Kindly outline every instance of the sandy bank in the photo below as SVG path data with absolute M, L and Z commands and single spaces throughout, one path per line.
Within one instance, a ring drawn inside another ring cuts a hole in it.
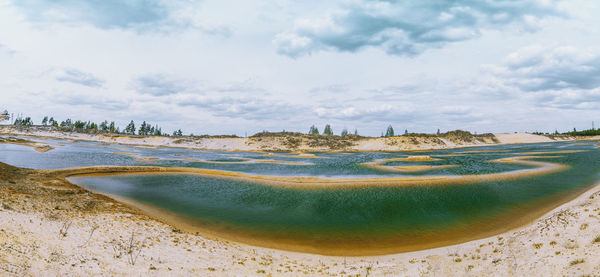
M 600 274 L 600 238 L 600 186 L 596 186 L 571 201 L 556 208 L 524 227 L 492 237 L 451 246 L 409 253 L 370 257 L 334 257 L 299 253 L 254 247 L 236 243 L 207 239 L 201 236 L 180 232 L 165 224 L 141 214 L 135 210 L 108 198 L 88 192 L 76 186 L 36 171 L 16 168 L 0 164 L 0 275 L 16 276 L 81 275 L 151 276 L 158 275 L 185 276 L 195 275 L 210 276 L 296 276 L 300 275 L 323 276 L 351 275 L 390 276 L 575 276 Z
M 40 143 L 27 140 L 13 137 L 3 138 L 0 137 L 0 143 L 13 144 L 18 145 L 22 145 L 26 146 L 33 147 L 35 151 L 42 152 L 46 152 L 55 148 L 47 144 Z
M 532 168 L 495 173 L 452 176 L 422 176 L 392 177 L 338 178 L 303 176 L 254 175 L 237 172 L 211 169 L 180 167 L 125 166 L 105 166 L 87 167 L 53 170 L 39 170 L 47 174 L 59 178 L 78 176 L 86 176 L 120 174 L 149 174 L 182 173 L 194 174 L 202 177 L 217 178 L 281 187 L 300 189 L 317 189 L 324 188 L 329 189 L 355 187 L 380 187 L 391 186 L 395 187 L 410 186 L 428 186 L 458 184 L 491 181 L 512 180 L 527 177 L 544 175 L 568 169 L 566 165 L 548 162 L 534 161 L 530 159 L 552 158 L 556 156 L 518 156 L 498 159 L 490 162 L 531 166 Z M 381 161 L 372 162 L 362 165 L 385 169 L 389 167 L 379 164 Z
M 235 151 L 268 152 L 294 152 L 298 153 L 311 152 L 376 151 L 408 151 L 432 149 L 441 149 L 502 144 L 523 143 L 535 143 L 570 140 L 575 138 L 563 137 L 556 137 L 552 139 L 545 136 L 521 133 L 497 134 L 493 136 L 457 136 L 439 137 L 431 135 L 424 136 L 416 135 L 370 138 L 372 137 L 356 138 L 345 138 L 321 136 L 306 136 L 302 137 L 286 136 L 268 136 L 243 138 L 221 137 L 166 137 L 144 136 L 108 135 L 99 134 L 95 135 L 72 132 L 62 132 L 46 128 L 34 129 L 35 128 L 18 129 L 11 126 L 0 126 L 0 134 L 24 135 L 41 137 L 58 138 L 74 140 L 81 140 L 155 147 L 159 146 L 188 148 L 193 149 Z M 300 154 L 298 157 L 306 158 L 311 157 Z

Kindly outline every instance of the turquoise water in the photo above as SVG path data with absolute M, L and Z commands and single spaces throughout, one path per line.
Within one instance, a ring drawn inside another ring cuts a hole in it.
M 320 159 L 264 156 L 260 153 L 240 153 L 217 151 L 202 151 L 170 148 L 140 149 L 123 145 L 107 145 L 89 142 L 68 143 L 61 140 L 46 140 L 45 143 L 57 144 L 56 149 L 41 154 L 25 146 L 0 144 L 0 161 L 17 166 L 48 169 L 97 165 L 145 165 L 207 168 L 256 174 L 284 176 L 365 177 L 460 175 L 493 173 L 529 169 L 529 166 L 492 163 L 488 161 L 500 158 L 531 155 L 526 152 L 578 150 L 583 152 L 544 154 L 534 155 L 552 158 L 537 158 L 533 160 L 569 165 L 570 169 L 550 174 L 513 180 L 437 186 L 337 188 L 306 189 L 275 187 L 260 184 L 204 177 L 191 174 L 129 175 L 94 177 L 70 177 L 72 182 L 100 191 L 133 199 L 176 214 L 200 230 L 208 230 L 226 237 L 268 246 L 330 254 L 359 253 L 390 253 L 451 240 L 459 241 L 504 228 L 532 214 L 591 186 L 600 179 L 600 152 L 596 143 L 588 142 L 578 145 L 568 142 L 494 146 L 409 153 L 315 153 Z M 460 165 L 456 167 L 415 173 L 396 173 L 366 167 L 359 164 L 377 159 L 401 158 L 408 155 L 428 155 L 441 160 L 426 162 L 389 162 L 384 165 Z M 313 165 L 251 164 L 214 164 L 180 160 L 186 158 L 210 161 L 238 161 L 242 159 L 266 159 L 307 162 Z M 159 159 L 149 162 L 114 153 L 127 152 Z M 483 153 L 459 153 L 470 150 L 483 151 L 506 151 Z

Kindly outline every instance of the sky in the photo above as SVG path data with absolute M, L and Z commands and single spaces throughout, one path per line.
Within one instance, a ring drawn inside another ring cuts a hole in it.
M 32 117 L 37 125 L 46 114 L 62 121 L 67 118 L 96 121 L 113 120 L 122 128 L 131 120 L 161 125 L 166 132 L 181 128 L 185 134 L 223 134 L 250 135 L 263 130 L 307 132 L 313 123 L 321 130 L 329 123 L 337 134 L 344 128 L 362 135 L 377 136 L 391 124 L 397 132 L 431 132 L 459 129 L 480 133 L 528 131 L 558 132 L 590 128 L 594 119 L 600 126 L 600 16 L 600 2 L 592 0 L 495 0 L 432 1 L 366 0 L 299 1 L 277 0 L 238 1 L 224 0 L 53 0 L 0 0 L 0 110 Z

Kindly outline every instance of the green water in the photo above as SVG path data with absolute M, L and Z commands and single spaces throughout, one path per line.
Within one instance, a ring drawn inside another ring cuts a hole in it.
M 402 246 L 416 245 L 451 240 L 463 240 L 500 229 L 542 209 L 546 209 L 591 186 L 600 179 L 600 153 L 596 143 L 590 142 L 580 145 L 561 141 L 560 143 L 509 145 L 410 153 L 316 153 L 321 159 L 281 157 L 266 157 L 259 153 L 237 153 L 163 148 L 159 149 L 137 149 L 121 145 L 117 151 L 112 146 L 90 143 L 67 144 L 45 153 L 38 153 L 22 146 L 0 145 L 0 161 L 38 168 L 47 164 L 39 161 L 53 161 L 52 168 L 95 165 L 148 165 L 209 168 L 255 174 L 289 176 L 377 177 L 484 174 L 529 169 L 529 166 L 493 163 L 488 161 L 500 158 L 529 155 L 525 152 L 584 150 L 576 153 L 535 154 L 551 158 L 531 159 L 568 165 L 569 169 L 551 174 L 504 181 L 435 186 L 395 187 L 330 188 L 308 189 L 286 188 L 200 176 L 191 174 L 131 175 L 68 178 L 73 182 L 95 190 L 130 198 L 176 214 L 199 229 L 213 231 L 228 237 L 263 245 L 329 254 L 345 254 L 348 249 L 359 248 L 368 253 L 387 253 L 403 250 Z M 401 174 L 369 168 L 359 164 L 377 159 L 403 158 L 408 155 L 430 155 L 441 160 L 428 162 L 389 162 L 384 165 L 440 165 L 453 164 L 459 167 L 407 174 Z M 274 164 L 213 164 L 181 161 L 178 155 L 209 161 L 238 161 L 243 158 L 310 162 L 310 166 L 301 166 Z M 141 162 L 130 157 L 112 153 L 121 150 L 159 158 L 151 163 Z M 501 152 L 459 154 L 468 150 L 507 151 Z M 460 156 L 441 156 L 455 153 Z

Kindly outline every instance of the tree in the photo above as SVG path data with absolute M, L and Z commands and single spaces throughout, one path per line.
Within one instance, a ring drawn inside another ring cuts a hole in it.
M 50 117 L 49 121 L 48 119 L 48 124 L 54 127 L 58 127 L 58 122 L 52 117 Z
M 64 129 L 72 130 L 73 129 L 73 125 L 72 120 L 68 118 L 68 119 L 65 120 L 60 123 L 60 127 Z
M 356 128 L 354 131 L 354 135 L 358 136 L 358 132 Z
M 47 125 L 48 121 L 48 116 L 45 116 L 42 121 L 41 124 L 45 126 Z
M 438 128 L 436 134 L 438 135 L 442 134 L 440 132 L 440 128 L 439 130 Z
M 84 129 L 86 126 L 86 122 L 85 122 L 78 120 L 73 124 L 73 125 L 75 129 Z
M 117 134 L 118 132 L 119 131 L 115 129 L 115 123 L 116 122 L 112 121 L 109 126 L 108 128 L 110 133 L 115 133 L 115 130 Z
M 133 135 L 135 134 L 135 130 L 136 130 L 135 124 L 133 120 L 131 120 L 131 121 L 126 127 L 124 131 L 126 134 Z
M 146 135 L 147 133 L 147 129 L 148 127 L 146 121 L 143 121 L 143 122 L 140 127 L 138 133 L 140 135 Z
M 313 135 L 318 135 L 319 133 L 319 132 L 318 128 L 314 125 L 312 125 L 309 130 L 308 134 Z
M 20 116 L 19 116 L 14 120 L 13 125 L 20 126 L 29 126 L 33 125 L 33 123 L 30 117 L 27 117 L 23 118 Z
M 343 137 L 348 135 L 348 131 L 345 127 L 341 132 L 341 136 Z
M 324 135 L 333 135 L 333 132 L 331 126 L 328 124 L 326 124 L 326 125 L 323 132 Z
M 99 125 L 101 131 L 107 132 L 109 128 L 108 127 L 108 121 L 106 120 L 102 122 L 101 121 L 100 127 Z
M 157 136 L 161 136 L 163 135 L 162 132 L 161 128 L 157 125 L 156 125 L 153 132 L 153 135 Z
M 183 136 L 181 129 L 178 130 L 173 132 L 173 136 Z
M 394 135 L 394 131 L 392 126 L 390 124 L 387 128 L 385 135 L 387 137 L 393 137 Z
M 407 135 L 408 135 L 408 132 L 406 128 L 404 134 Z

